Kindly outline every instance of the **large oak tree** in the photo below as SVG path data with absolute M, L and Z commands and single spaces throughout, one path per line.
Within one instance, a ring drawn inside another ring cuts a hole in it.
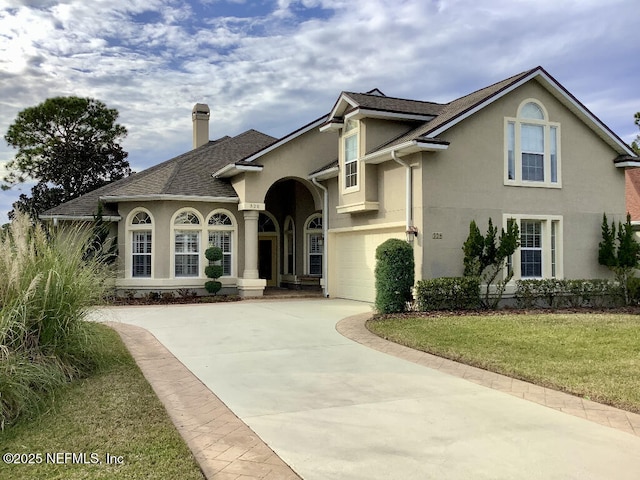
M 128 153 L 124 151 L 119 143 L 127 134 L 126 128 L 116 123 L 119 112 L 94 99 L 71 96 L 51 98 L 36 106 L 27 108 L 19 113 L 5 135 L 5 140 L 18 151 L 14 159 L 7 164 L 8 173 L 3 179 L 2 189 L 6 189 L 29 180 L 38 182 L 31 190 L 31 197 L 21 193 L 18 201 L 13 204 L 13 208 L 35 216 L 49 209 L 132 173 L 127 159 Z

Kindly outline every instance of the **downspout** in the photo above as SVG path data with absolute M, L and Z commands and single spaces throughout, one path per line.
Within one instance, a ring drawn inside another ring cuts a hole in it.
M 397 155 L 396 150 L 392 150 L 391 155 L 392 159 L 398 163 L 406 168 L 406 231 L 408 232 L 413 229 L 412 206 L 412 169 L 410 165 L 405 161 L 400 159 Z
M 328 189 L 319 183 L 315 177 L 310 178 L 316 187 L 322 190 L 323 194 L 323 208 L 322 215 L 323 237 L 323 263 L 322 267 L 324 281 L 323 292 L 324 297 L 329 297 L 328 282 L 328 206 Z

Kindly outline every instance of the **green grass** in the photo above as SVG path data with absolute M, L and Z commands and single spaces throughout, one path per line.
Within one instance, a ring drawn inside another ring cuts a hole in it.
M 368 322 L 368 328 L 380 336 L 407 346 L 540 385 L 553 388 L 634 412 L 640 413 L 640 317 L 635 315 L 613 314 L 529 314 L 527 315 L 445 316 L 410 318 L 383 318 Z
M 123 465 L 98 465 L 56 464 L 7 465 L 0 458 L 0 477 L 14 480 L 51 479 L 204 479 L 192 455 L 168 417 L 166 412 L 124 346 L 116 332 L 103 325 L 90 324 L 90 328 L 100 337 L 105 359 L 97 372 L 86 378 L 77 380 L 50 393 L 40 405 L 40 414 L 29 418 L 23 418 L 0 434 L 0 456 L 8 452 L 41 454 L 61 452 L 96 454 L 103 463 L 107 454 L 123 457 Z

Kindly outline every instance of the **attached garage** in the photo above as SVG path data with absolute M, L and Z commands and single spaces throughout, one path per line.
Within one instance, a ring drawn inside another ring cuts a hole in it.
M 395 227 L 391 229 L 382 229 L 339 232 L 330 232 L 329 247 L 329 296 L 369 302 L 373 303 L 375 299 L 375 252 L 377 247 L 386 240 L 392 238 L 405 239 L 404 228 Z

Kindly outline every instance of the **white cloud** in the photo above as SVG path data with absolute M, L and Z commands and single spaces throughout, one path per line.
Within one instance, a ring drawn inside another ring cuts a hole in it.
M 272 10 L 259 17 L 211 17 L 224 3 L 251 11 L 251 2 L 166 0 L 12 1 L 0 13 L 0 132 L 4 133 L 18 111 L 56 95 L 95 96 L 122 113 L 120 119 L 130 130 L 124 145 L 134 167 L 143 168 L 190 148 L 190 109 L 195 102 L 208 102 L 212 109 L 212 137 L 237 133 L 250 127 L 275 135 L 283 135 L 329 110 L 341 90 L 368 90 L 377 86 L 389 95 L 444 102 L 539 64 L 543 66 L 628 142 L 635 137 L 632 114 L 640 109 L 637 90 L 640 68 L 637 64 L 637 47 L 632 35 L 640 22 L 640 10 L 634 0 L 600 1 L 573 1 L 559 9 L 556 0 L 433 1 L 403 0 L 272 0 Z M 14 153 L 0 145 L 0 162 L 10 159 Z

